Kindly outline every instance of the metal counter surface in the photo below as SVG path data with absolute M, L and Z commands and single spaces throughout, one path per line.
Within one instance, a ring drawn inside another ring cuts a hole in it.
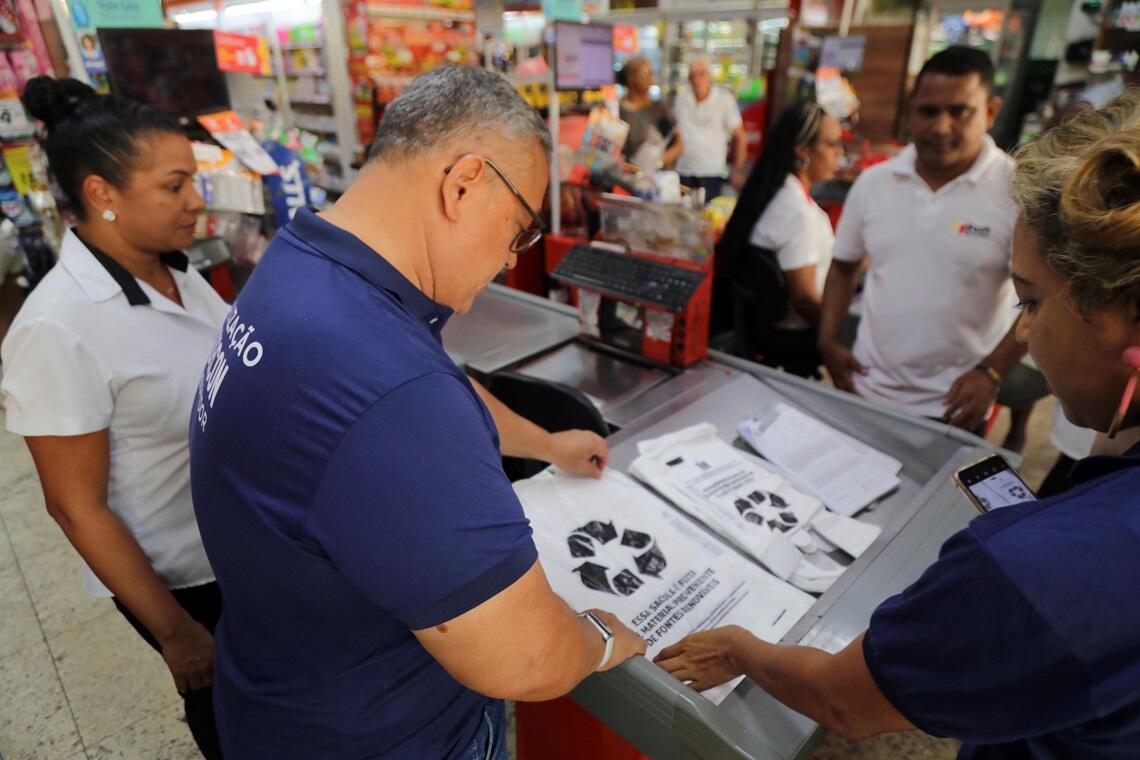
M 865 518 L 884 527 L 883 535 L 816 603 L 782 640 L 786 643 L 803 643 L 836 652 L 861 634 L 878 603 L 912 583 L 937 557 L 938 548 L 948 537 L 965 526 L 975 513 L 949 480 L 953 470 L 992 449 L 981 440 L 940 425 L 885 412 L 858 399 L 744 362 L 734 367 L 708 362 L 650 390 L 626 407 L 630 424 L 610 438 L 612 449 L 611 465 L 624 471 L 637 455 L 635 442 L 700 422 L 713 422 L 726 440 L 735 440 L 737 423 L 776 398 L 794 404 L 903 461 L 901 488 L 878 503 Z M 639 659 L 584 681 L 573 694 L 573 698 L 652 758 L 747 758 L 770 760 L 808 757 L 822 735 L 815 722 L 781 705 L 748 680 L 718 707 L 675 681 L 646 660 Z
M 492 284 L 476 298 L 469 312 L 451 318 L 442 333 L 445 348 L 455 363 L 481 376 L 503 369 L 571 340 L 578 334 L 577 312 L 571 307 L 498 285 Z
M 775 398 L 791 404 L 903 462 L 900 488 L 862 516 L 884 528 L 883 534 L 813 606 L 782 640 L 786 643 L 801 643 L 836 652 L 864 631 L 873 609 L 885 598 L 903 589 L 936 559 L 940 545 L 974 516 L 974 510 L 957 492 L 949 477 L 956 468 L 995 450 L 979 438 L 947 426 L 890 411 L 853 396 L 726 355 L 712 354 L 710 360 L 673 377 L 661 377 L 636 365 L 599 367 L 597 353 L 570 341 L 577 335 L 577 318 L 572 308 L 494 285 L 478 299 L 470 313 L 453 319 L 444 331 L 444 344 L 458 364 L 483 375 L 527 362 L 522 371 L 573 385 L 603 403 L 605 419 L 622 429 L 611 437 L 611 465 L 625 471 L 636 456 L 636 442 L 705 420 L 715 424 L 726 441 L 736 439 L 736 424 Z M 639 657 L 611 671 L 590 677 L 575 690 L 573 698 L 652 758 L 674 760 L 737 758 L 783 760 L 807 758 L 822 734 L 815 722 L 786 708 L 747 680 L 718 707 L 684 686 L 644 659 Z

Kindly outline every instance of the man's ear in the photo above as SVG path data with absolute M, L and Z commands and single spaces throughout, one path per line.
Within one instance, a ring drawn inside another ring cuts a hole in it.
M 467 154 L 459 159 L 447 170 L 441 189 L 444 215 L 451 222 L 459 221 L 460 207 L 471 197 L 471 191 L 477 183 L 482 181 L 487 170 L 485 161 L 483 157 L 475 154 Z
M 987 112 L 987 127 L 992 128 L 1000 111 L 1002 103 L 1002 98 L 995 96 L 989 98 L 986 108 Z

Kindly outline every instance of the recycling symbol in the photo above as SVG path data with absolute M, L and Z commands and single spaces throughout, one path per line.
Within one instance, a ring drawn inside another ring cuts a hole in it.
M 604 561 L 599 555 L 603 553 L 612 559 L 604 565 L 596 561 L 586 561 L 573 570 L 588 589 L 629 597 L 644 584 L 643 576 L 658 578 L 667 565 L 665 556 L 650 534 L 630 529 L 623 530 L 619 543 L 621 550 L 610 543 L 618 539 L 618 532 L 613 523 L 594 520 L 574 530 L 567 541 L 571 555 L 576 558 L 591 558 Z M 629 553 L 637 569 L 636 573 L 628 568 L 623 568 L 611 575 L 609 565 L 629 561 L 622 558 L 620 552 Z
M 746 498 L 739 498 L 734 501 L 734 505 L 740 514 L 746 521 L 760 525 L 766 524 L 768 528 L 782 532 L 787 532 L 798 524 L 798 520 L 792 511 L 788 509 L 788 502 L 782 497 L 774 493 L 755 490 L 748 494 Z

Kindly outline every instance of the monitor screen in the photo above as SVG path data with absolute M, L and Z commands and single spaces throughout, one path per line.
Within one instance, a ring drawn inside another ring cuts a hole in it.
M 585 90 L 613 84 L 615 79 L 614 64 L 613 27 L 605 25 L 592 25 L 558 21 L 554 23 L 555 72 L 555 86 L 557 90 Z
M 190 117 L 213 111 L 228 110 L 230 101 L 224 75 L 217 67 L 213 32 L 208 30 L 125 29 L 100 29 L 98 34 L 107 65 L 111 89 L 114 94 L 144 103 L 163 113 L 176 117 Z
M 861 35 L 853 35 L 848 37 L 830 36 L 825 38 L 820 57 L 819 68 L 833 68 L 841 71 L 856 72 L 861 70 L 863 62 L 866 41 L 866 37 Z

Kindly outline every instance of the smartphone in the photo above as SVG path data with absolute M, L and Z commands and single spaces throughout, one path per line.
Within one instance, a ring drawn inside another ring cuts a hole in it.
M 960 469 L 953 476 L 954 481 L 964 494 L 981 513 L 1008 506 L 1036 500 L 1036 496 L 1017 474 L 1009 463 L 1002 456 L 995 454 Z

